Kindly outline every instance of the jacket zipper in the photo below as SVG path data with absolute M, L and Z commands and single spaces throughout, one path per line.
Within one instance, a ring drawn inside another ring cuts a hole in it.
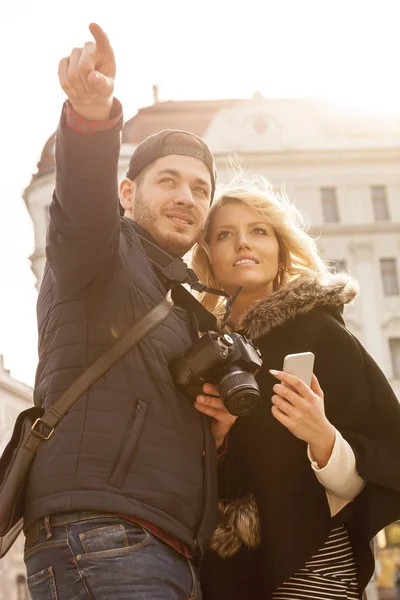
M 203 472 L 202 500 L 200 513 L 194 540 L 194 546 L 198 552 L 200 545 L 198 539 L 198 535 L 204 520 L 206 510 L 207 500 L 207 462 L 206 439 L 206 435 L 204 419 L 202 417 L 203 439 L 202 464 Z

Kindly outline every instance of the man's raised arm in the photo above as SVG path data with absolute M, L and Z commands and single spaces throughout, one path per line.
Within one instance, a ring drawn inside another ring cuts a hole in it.
M 106 33 L 97 25 L 92 23 L 89 27 L 95 41 L 86 43 L 82 48 L 74 48 L 69 56 L 61 60 L 59 66 L 59 82 L 69 101 L 64 107 L 56 138 L 56 187 L 50 210 L 50 224 L 46 250 L 47 258 L 54 276 L 60 286 L 69 291 L 77 291 L 84 288 L 100 276 L 117 252 L 119 237 L 118 162 L 122 121 L 122 110 L 119 104 L 113 97 L 116 68 L 114 54 Z M 71 126 L 71 114 L 80 121 L 81 129 Z M 85 123 L 91 126 L 91 131 L 85 131 Z

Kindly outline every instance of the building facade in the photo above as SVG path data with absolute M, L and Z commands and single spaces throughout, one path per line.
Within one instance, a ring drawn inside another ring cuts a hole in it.
M 311 99 L 268 99 L 257 94 L 250 100 L 159 102 L 142 109 L 124 125 L 120 161 L 120 175 L 124 176 L 132 150 L 149 135 L 166 128 L 185 129 L 203 137 L 214 153 L 220 180 L 226 182 L 232 177 L 232 159 L 245 169 L 265 176 L 275 185 L 284 187 L 288 195 L 298 206 L 318 243 L 322 256 L 332 270 L 345 270 L 359 280 L 361 291 L 359 299 L 346 310 L 345 317 L 350 330 L 359 338 L 384 371 L 396 393 L 400 398 L 400 116 L 362 115 Z M 35 226 L 36 250 L 30 259 L 39 286 L 44 266 L 44 249 L 49 207 L 54 185 L 54 134 L 45 145 L 37 170 L 25 192 L 25 201 Z M 382 585 L 389 586 L 393 565 L 390 560 L 381 579 Z M 395 536 L 383 533 L 379 542 L 383 552 Z
M 16 418 L 19 413 L 32 405 L 32 389 L 28 386 L 12 378 L 7 370 L 4 367 L 3 358 L 0 354 L 0 447 L 5 444 L 12 429 Z M 26 586 L 26 571 L 23 559 L 23 553 L 24 537 L 22 534 L 6 556 L 0 560 L 0 600 L 28 600 L 29 596 L 28 590 Z

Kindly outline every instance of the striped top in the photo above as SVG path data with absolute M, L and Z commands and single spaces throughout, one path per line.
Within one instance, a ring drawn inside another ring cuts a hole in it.
M 347 530 L 343 525 L 332 530 L 323 547 L 307 561 L 303 567 L 288 580 L 279 586 L 273 594 L 273 600 L 336 600 L 340 599 L 349 600 L 361 600 L 358 588 L 357 573 L 354 554 Z

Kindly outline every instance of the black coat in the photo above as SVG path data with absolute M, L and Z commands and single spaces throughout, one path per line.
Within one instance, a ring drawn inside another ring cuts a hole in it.
M 274 418 L 271 412 L 272 387 L 277 382 L 267 370 L 282 369 L 284 355 L 308 351 L 315 353 L 315 371 L 325 395 L 325 409 L 328 418 L 347 440 L 355 451 L 357 472 L 368 482 L 361 494 L 334 517 L 335 526 L 345 522 L 353 545 L 361 589 L 365 587 L 373 573 L 373 559 L 369 542 L 379 530 L 400 517 L 400 405 L 384 375 L 356 338 L 346 329 L 341 314 L 342 305 L 354 297 L 351 281 L 341 276 L 332 279 L 330 285 L 323 286 L 314 281 L 299 281 L 292 283 L 252 306 L 243 320 L 244 331 L 259 344 L 264 364 L 257 377 L 263 401 L 255 413 L 245 418 L 239 418 L 229 434 L 228 454 L 220 467 L 220 494 L 222 498 L 234 500 L 252 492 L 255 496 L 261 529 L 261 545 L 254 551 L 244 547 L 232 558 L 221 559 L 213 552 L 209 552 L 203 564 L 202 577 L 205 600 L 268 599 L 275 588 L 296 572 L 325 542 L 332 524 L 329 507 L 324 489 L 315 476 L 306 453 L 306 443 L 298 439 Z M 231 531 L 219 526 L 213 541 L 219 551 L 234 539 Z M 243 507 L 236 513 L 236 518 L 248 519 Z
M 207 419 L 194 409 L 194 399 L 177 390 L 169 369 L 170 361 L 185 352 L 197 336 L 196 328 L 186 310 L 176 307 L 170 315 L 100 379 L 72 408 L 61 421 L 52 438 L 41 446 L 31 472 L 25 496 L 25 527 L 40 518 L 53 513 L 85 510 L 119 513 L 146 520 L 189 546 L 195 554 L 205 543 L 216 524 L 217 489 L 215 445 Z M 56 152 L 56 189 L 50 209 L 50 224 L 46 248 L 47 262 L 38 301 L 39 341 L 39 360 L 34 397 L 35 404 L 48 409 L 59 395 L 103 352 L 163 298 L 167 287 L 157 276 L 145 253 L 132 221 L 119 216 L 117 174 L 121 123 L 108 131 L 86 137 L 66 128 L 63 116 L 57 133 Z

